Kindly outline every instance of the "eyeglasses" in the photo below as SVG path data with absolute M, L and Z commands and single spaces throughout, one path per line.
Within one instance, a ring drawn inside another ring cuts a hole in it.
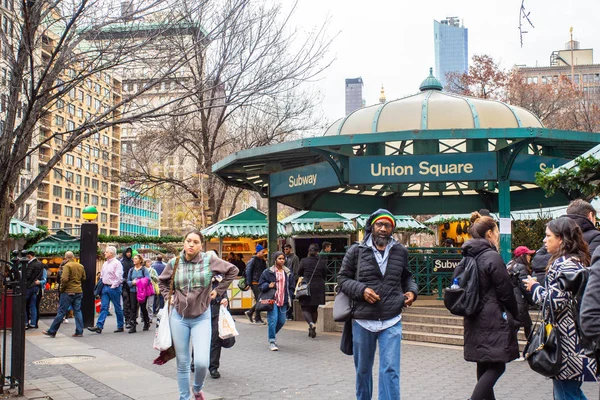
M 388 230 L 392 229 L 392 224 L 378 221 L 373 225 L 378 228 L 386 228 L 384 229 Z

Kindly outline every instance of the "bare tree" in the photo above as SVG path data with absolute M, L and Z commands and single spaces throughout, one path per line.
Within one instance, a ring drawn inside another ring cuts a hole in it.
M 226 187 L 211 172 L 212 165 L 221 158 L 238 150 L 273 144 L 292 138 L 319 125 L 319 121 L 315 116 L 315 107 L 318 103 L 316 96 L 301 91 L 301 85 L 328 67 L 331 61 L 326 56 L 331 41 L 327 33 L 327 21 L 308 33 L 296 32 L 289 24 L 295 7 L 285 14 L 280 4 L 270 5 L 265 2 L 255 2 L 240 8 L 241 0 L 229 0 L 222 9 L 206 8 L 189 15 L 204 25 L 210 25 L 213 20 L 223 20 L 222 14 L 229 15 L 225 28 L 215 35 L 201 37 L 202 45 L 194 48 L 204 50 L 188 60 L 189 70 L 195 73 L 189 84 L 191 97 L 182 103 L 180 115 L 175 116 L 140 135 L 136 148 L 145 148 L 143 152 L 134 151 L 130 156 L 135 162 L 126 172 L 125 181 L 139 182 L 141 190 L 163 185 L 177 186 L 188 192 L 200 213 L 196 216 L 196 223 L 201 224 L 207 220 L 205 212 L 218 217 L 234 212 L 235 201 L 242 193 Z M 195 168 L 194 173 L 177 177 L 173 174 L 166 174 L 156 163 L 175 153 L 177 158 L 191 160 Z M 225 202 L 228 210 L 222 209 Z
M 180 2 L 160 0 L 143 0 L 123 6 L 110 0 L 16 1 L 17 6 L 10 15 L 10 29 L 3 29 L 0 35 L 4 63 L 8 72 L 4 120 L 0 137 L 0 245 L 0 258 L 4 258 L 6 249 L 11 216 L 38 187 L 44 178 L 63 156 L 74 149 L 90 136 L 118 125 L 154 120 L 176 112 L 189 92 L 183 91 L 169 101 L 159 104 L 150 104 L 145 99 L 146 93 L 167 80 L 178 79 L 183 69 L 188 67 L 189 59 L 201 51 L 194 46 L 202 45 L 203 36 L 219 35 L 218 30 L 225 29 L 225 23 L 216 21 L 212 26 L 213 31 L 204 29 L 189 17 L 205 5 L 201 1 L 183 11 Z M 82 124 L 64 130 L 51 132 L 40 138 L 38 128 L 59 106 L 61 102 L 93 78 L 118 80 L 118 76 L 132 68 L 144 67 L 150 72 L 144 85 L 126 95 L 105 94 L 106 104 L 93 115 L 89 115 Z M 27 156 L 38 152 L 42 145 L 54 142 L 54 153 L 34 174 L 30 185 L 17 195 L 14 190 Z M 177 47 L 163 44 L 164 37 L 176 38 L 181 30 L 196 32 L 194 42 L 178 43 Z M 160 54 L 147 52 L 162 42 Z M 152 29 L 148 29 L 147 20 L 153 20 Z M 226 19 L 228 15 L 225 10 L 219 16 Z

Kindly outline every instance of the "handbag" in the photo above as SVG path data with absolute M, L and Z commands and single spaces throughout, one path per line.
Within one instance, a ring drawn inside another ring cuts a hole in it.
M 541 320 L 532 334 L 524 350 L 524 357 L 532 370 L 546 377 L 555 377 L 560 371 L 562 360 L 562 356 L 560 340 L 560 334 L 556 322 L 551 297 L 547 295 L 541 310 Z M 548 316 L 545 312 L 548 306 Z
M 296 298 L 300 299 L 304 297 L 310 297 L 310 285 L 311 283 L 317 268 L 317 265 L 315 265 L 311 277 L 308 282 L 308 283 L 303 281 L 305 280 L 302 278 L 299 280 L 295 290 L 295 294 L 294 294 Z
M 336 286 L 335 291 L 334 303 L 333 308 L 333 315 L 334 321 L 339 322 L 345 322 L 352 319 L 356 307 L 356 303 L 347 295 L 343 292 L 338 289 L 340 288 Z M 355 280 L 358 280 L 362 252 L 359 247 L 357 267 L 355 278 Z
M 103 294 L 102 293 L 104 285 L 102 279 L 100 278 L 96 284 L 94 288 L 94 296 L 99 297 Z
M 270 288 L 269 290 L 260 294 L 256 304 L 256 311 L 271 311 L 274 309 L 275 301 L 276 288 Z
M 242 291 L 246 291 L 250 289 L 250 286 L 246 284 L 246 280 L 245 277 L 243 277 L 239 279 L 237 284 L 238 288 Z

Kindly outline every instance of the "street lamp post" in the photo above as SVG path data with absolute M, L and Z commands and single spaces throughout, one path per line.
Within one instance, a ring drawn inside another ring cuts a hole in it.
M 81 263 L 84 267 L 86 275 L 86 279 L 82 285 L 83 295 L 81 308 L 83 316 L 84 326 L 94 326 L 95 322 L 94 320 L 95 312 L 94 300 L 95 300 L 94 292 L 96 273 L 97 250 L 98 238 L 98 225 L 94 221 L 97 217 L 98 213 L 95 207 L 89 206 L 83 209 L 82 213 L 83 217 L 86 221 L 81 226 L 80 249 L 80 259 Z

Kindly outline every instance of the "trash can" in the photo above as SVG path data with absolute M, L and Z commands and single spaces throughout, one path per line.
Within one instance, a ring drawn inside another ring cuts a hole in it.
M 8 290 L 3 293 L 0 305 L 0 329 L 6 328 L 11 330 L 12 326 L 13 299 L 14 295 L 12 290 Z M 6 315 L 4 315 L 4 311 L 6 308 Z M 6 307 L 4 306 L 6 301 Z M 4 325 L 6 320 L 6 326 Z

